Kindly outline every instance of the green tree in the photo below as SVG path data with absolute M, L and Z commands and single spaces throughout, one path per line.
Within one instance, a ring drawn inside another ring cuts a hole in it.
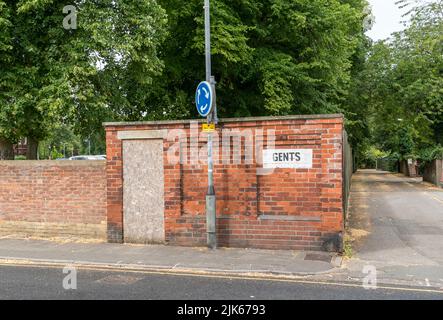
M 423 139 L 422 143 L 442 143 L 442 136 L 441 127 L 443 120 L 443 1 L 439 0 L 434 2 L 419 6 L 414 9 L 410 25 L 404 32 L 396 34 L 391 47 L 396 65 L 393 71 L 396 86 L 395 99 L 405 107 L 415 123 L 415 128 L 422 133 L 420 135 Z
M 427 2 L 421 4 L 414 1 L 401 1 L 405 4 L 411 4 L 409 13 L 410 21 L 405 31 L 394 34 L 391 39 L 373 44 L 369 49 L 362 68 L 355 75 L 351 92 L 346 109 L 350 115 L 355 117 L 355 123 L 361 126 L 361 121 L 364 121 L 363 131 L 352 128 L 353 133 L 357 133 L 356 137 L 357 143 L 368 149 L 372 144 L 384 151 L 393 153 L 401 157 L 410 157 L 419 155 L 422 149 L 432 148 L 442 143 L 443 95 L 443 0 L 438 0 L 431 3 Z M 361 103 L 360 110 L 357 104 Z
M 158 46 L 166 35 L 166 28 L 167 19 L 164 10 L 153 0 L 113 0 L 91 1 L 74 0 L 69 2 L 77 8 L 78 22 L 77 29 L 66 30 L 62 24 L 66 14 L 62 13 L 67 1 L 55 0 L 0 0 L 0 141 L 14 142 L 21 137 L 27 137 L 34 149 L 30 154 L 31 159 L 36 157 L 36 142 L 43 140 L 56 123 L 70 123 L 84 136 L 88 136 L 101 129 L 101 122 L 105 120 L 125 118 L 128 112 L 124 109 L 137 107 L 151 89 L 153 77 L 161 73 L 163 64 L 158 57 Z
M 212 0 L 212 41 L 213 69 L 217 82 L 219 113 L 224 116 L 278 115 L 309 113 L 338 112 L 349 85 L 352 59 L 358 45 L 362 30 L 366 1 L 360 0 L 267 0 L 263 1 L 251 0 Z M 156 84 L 157 95 L 148 101 L 155 105 L 173 105 L 183 116 L 196 115 L 193 106 L 193 94 L 196 84 L 204 78 L 204 20 L 201 0 L 180 1 L 176 0 L 160 0 L 161 5 L 166 9 L 169 19 L 169 35 L 162 48 L 162 57 L 165 62 L 165 71 Z M 163 110 L 167 116 L 169 110 Z
M 6 79 L 11 77 L 11 73 L 6 71 L 6 67 L 10 64 L 12 56 L 11 52 L 12 50 L 11 32 L 12 24 L 10 20 L 10 9 L 6 5 L 5 1 L 0 0 L 0 71 L 0 92 L 2 92 L 4 88 Z M 10 127 L 6 128 L 0 125 L 0 160 L 13 158 L 12 140 L 13 136 Z M 1 93 L 0 94 L 0 123 L 8 124 L 7 114 L 3 111 L 5 110 L 2 104 Z
M 359 1 L 354 1 L 354 5 L 359 5 L 365 16 L 364 22 L 360 27 L 360 31 L 357 36 L 357 46 L 352 58 L 351 79 L 346 98 L 342 103 L 342 110 L 345 115 L 345 119 L 346 129 L 348 133 L 348 139 L 356 154 L 364 155 L 370 151 L 366 149 L 370 146 L 370 130 L 369 126 L 370 110 L 368 110 L 369 102 L 369 87 L 371 82 L 367 80 L 370 75 L 367 68 L 367 56 L 371 49 L 372 45 L 372 40 L 365 35 L 364 33 L 372 28 L 374 20 L 374 16 L 372 15 L 371 8 L 367 3 Z

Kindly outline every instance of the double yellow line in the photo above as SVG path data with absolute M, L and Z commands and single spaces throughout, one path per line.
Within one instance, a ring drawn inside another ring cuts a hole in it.
M 434 195 L 427 193 L 429 192 L 424 192 L 424 194 L 437 201 L 441 203 L 443 203 L 443 200 L 435 196 L 432 196 Z

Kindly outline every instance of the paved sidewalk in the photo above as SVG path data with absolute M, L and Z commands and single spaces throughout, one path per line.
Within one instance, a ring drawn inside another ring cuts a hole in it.
M 245 249 L 220 249 L 213 251 L 203 248 L 192 248 L 165 246 L 94 243 L 88 244 L 71 242 L 65 243 L 37 240 L 26 240 L 0 239 L 0 263 L 27 263 L 89 266 L 117 268 L 122 269 L 126 268 L 130 269 L 157 270 L 173 272 L 189 272 L 241 274 L 254 274 L 296 276 L 301 276 L 322 274 L 333 271 L 340 267 L 341 261 L 340 257 L 327 253 Z

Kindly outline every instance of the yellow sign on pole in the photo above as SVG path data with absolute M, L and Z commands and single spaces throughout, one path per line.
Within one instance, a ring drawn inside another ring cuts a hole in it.
M 203 124 L 202 127 L 202 131 L 205 132 L 215 132 L 215 124 Z

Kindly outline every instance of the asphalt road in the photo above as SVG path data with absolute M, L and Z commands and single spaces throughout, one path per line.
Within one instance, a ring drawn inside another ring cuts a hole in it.
M 139 273 L 81 269 L 77 270 L 77 289 L 66 290 L 63 286 L 63 281 L 66 276 L 72 276 L 72 273 L 64 273 L 61 268 L 45 267 L 0 266 L 0 299 L 55 299 L 59 300 L 84 299 L 89 300 L 114 299 L 118 300 L 133 299 L 144 299 L 162 300 L 166 299 L 185 300 L 304 300 L 317 299 L 321 300 L 390 299 L 398 300 L 411 299 L 422 299 L 443 300 L 443 291 L 438 291 L 408 288 L 366 290 L 358 284 L 348 285 L 313 283 L 307 283 L 291 281 L 275 281 L 251 279 L 214 278 L 202 276 Z M 67 282 L 72 285 L 73 281 Z

